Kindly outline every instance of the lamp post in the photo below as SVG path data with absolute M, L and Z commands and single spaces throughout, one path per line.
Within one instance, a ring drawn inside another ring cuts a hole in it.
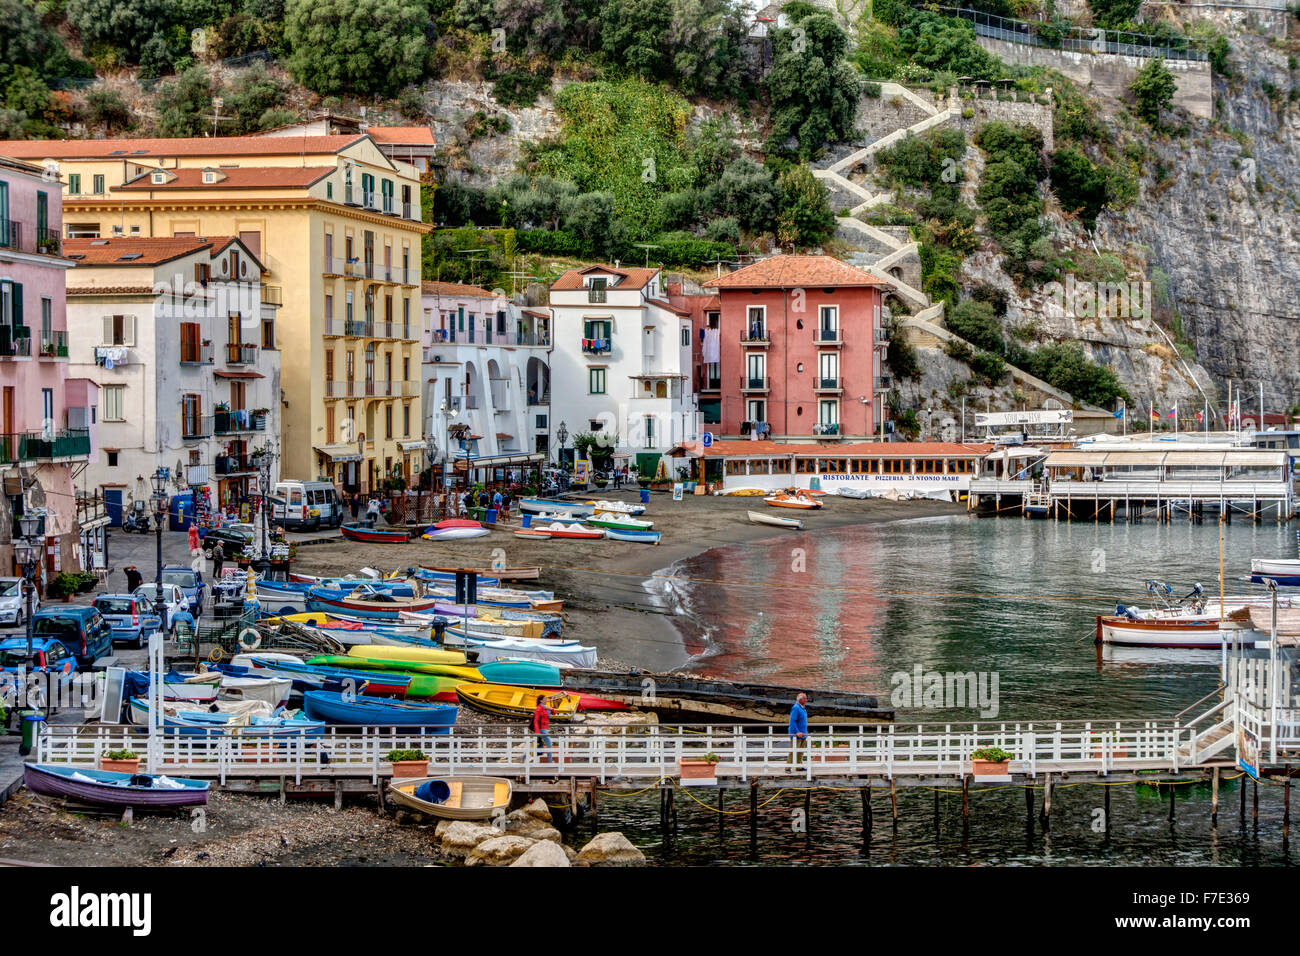
M 559 451 L 557 459 L 557 464 L 563 469 L 563 451 L 569 434 L 565 422 L 562 421 L 557 430 L 556 436 L 559 443 Z
M 440 405 L 440 413 L 444 431 L 443 455 L 440 465 L 441 491 L 444 500 L 443 519 L 447 518 L 450 512 L 450 494 L 447 476 L 447 460 L 450 453 L 448 414 L 448 403 L 444 399 Z
M 262 530 L 261 553 L 257 571 L 265 577 L 270 568 L 268 536 L 269 512 L 267 505 L 271 484 L 271 470 L 277 454 L 273 446 L 273 440 L 268 439 L 267 445 L 255 452 L 259 473 L 261 493 L 261 501 L 260 505 Z M 309 503 L 304 503 L 304 507 L 309 507 Z
M 37 539 L 42 516 L 26 511 L 18 520 L 21 540 L 14 542 L 14 559 L 23 568 L 24 589 L 26 601 L 25 615 L 26 631 L 26 656 L 29 664 L 33 655 L 33 604 L 35 572 L 40 558 L 40 543 Z
M 422 475 L 421 486 L 427 482 L 429 486 L 429 491 L 431 507 L 428 513 L 424 512 L 422 506 L 420 510 L 420 520 L 424 522 L 426 515 L 432 518 L 432 496 L 436 493 L 433 484 L 432 465 L 439 446 L 431 433 L 425 440 L 425 451 L 424 470 Z
M 156 608 L 163 630 L 166 631 L 165 603 L 163 599 L 162 580 L 163 557 L 162 552 L 162 534 L 163 522 L 168 510 L 168 501 L 165 493 L 167 480 L 166 472 L 159 466 L 151 477 L 153 490 L 152 501 L 154 510 L 156 542 Z

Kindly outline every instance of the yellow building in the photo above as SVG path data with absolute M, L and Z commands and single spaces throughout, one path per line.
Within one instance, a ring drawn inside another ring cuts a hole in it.
M 263 294 L 280 303 L 277 328 L 282 359 L 281 475 L 294 478 L 328 477 L 345 490 L 363 492 L 382 486 L 383 478 L 420 469 L 421 238 L 432 229 L 421 221 L 419 173 L 414 166 L 388 158 L 369 135 L 340 135 L 74 141 L 0 141 L 0 153 L 57 168 L 65 187 L 63 224 L 67 237 L 238 236 L 264 265 Z

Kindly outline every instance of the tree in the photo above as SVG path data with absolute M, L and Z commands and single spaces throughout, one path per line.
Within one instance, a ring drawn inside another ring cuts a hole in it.
M 717 181 L 705 191 L 704 206 L 717 215 L 735 217 L 741 228 L 750 233 L 774 232 L 777 213 L 781 206 L 781 191 L 770 170 L 743 155 L 729 164 Z
M 175 7 L 167 0 L 68 0 L 66 11 L 69 24 L 79 32 L 84 47 L 108 47 L 120 51 L 128 63 L 139 63 L 146 44 L 157 34 L 163 33 L 175 23 Z
M 829 206 L 826 187 L 812 175 L 808 167 L 803 165 L 792 165 L 780 174 L 778 181 L 781 195 L 776 234 L 779 242 L 805 248 L 819 245 L 834 234 L 836 226 L 835 217 Z
M 609 0 L 603 6 L 601 41 L 603 51 L 608 59 L 650 79 L 668 78 L 671 60 L 669 51 L 664 39 L 672 22 L 672 11 L 668 0 Z
M 1117 29 L 1132 21 L 1137 17 L 1142 0 L 1089 0 L 1089 7 L 1093 15 L 1093 21 L 1098 26 L 1109 29 Z
M 288 89 L 287 84 L 261 63 L 257 63 L 236 78 L 225 96 L 226 104 L 234 114 L 234 122 L 230 124 L 229 133 L 241 135 L 267 128 L 262 121 L 264 116 L 284 104 Z M 274 113 L 275 117 L 281 117 L 282 113 Z
M 566 198 L 562 204 L 563 229 L 577 236 L 583 247 L 584 254 L 604 259 L 609 258 L 612 251 L 625 237 L 625 228 L 614 218 L 614 198 L 610 193 L 590 192 Z
M 830 142 L 846 139 L 853 129 L 861 87 L 859 75 L 844 59 L 848 38 L 829 15 L 816 13 L 772 34 L 773 63 L 765 81 L 772 104 L 772 129 L 769 139 L 769 149 L 775 152 L 791 149 L 804 159 L 810 158 Z
M 1002 355 L 1005 351 L 1005 343 L 1002 335 L 1001 326 L 990 303 L 970 300 L 964 300 L 951 310 L 947 323 L 949 330 L 987 353 Z
M 202 135 L 210 130 L 208 116 L 213 112 L 212 102 L 214 87 L 212 79 L 204 67 L 194 66 L 171 81 L 162 85 L 158 92 L 156 102 L 159 113 L 158 125 L 160 134 L 165 137 L 190 137 Z
M 133 123 L 133 115 L 127 103 L 117 91 L 99 87 L 87 90 L 85 101 L 85 114 L 90 125 L 103 128 L 109 134 L 130 128 Z
M 287 0 L 285 38 L 290 50 L 288 66 L 296 81 L 323 95 L 347 92 L 391 96 L 424 76 L 429 56 L 425 33 L 428 18 L 427 8 L 422 0 Z
M 1098 364 L 1087 359 L 1079 342 L 1047 344 L 1032 352 L 1025 364 L 1026 371 L 1056 387 L 1069 392 L 1076 401 L 1097 405 L 1105 405 L 1126 394 L 1113 369 Z
M 31 6 L 19 0 L 0 0 L 0 22 L 5 23 L 5 29 L 0 32 L 0 76 L 6 67 L 25 66 L 41 69 L 53 45 L 52 38 Z
M 1156 58 L 1140 69 L 1129 89 L 1136 99 L 1137 112 L 1151 127 L 1160 128 L 1160 112 L 1170 107 L 1177 88 L 1176 78 L 1165 64 L 1163 58 Z
M 1050 175 L 1052 186 L 1063 209 L 1068 212 L 1078 213 L 1082 222 L 1090 230 L 1095 228 L 1097 216 L 1107 201 L 1108 196 L 1106 171 L 1094 164 L 1080 149 L 1070 146 L 1060 148 L 1053 154 Z

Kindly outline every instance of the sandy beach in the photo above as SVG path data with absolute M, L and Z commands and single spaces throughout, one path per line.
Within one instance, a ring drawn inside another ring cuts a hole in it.
M 652 493 L 645 516 L 663 535 L 661 545 L 653 546 L 602 539 L 525 539 L 512 534 L 521 525 L 518 515 L 487 537 L 458 541 L 432 542 L 417 538 L 404 545 L 362 544 L 343 540 L 300 547 L 295 567 L 305 574 L 344 574 L 368 565 L 386 571 L 418 565 L 448 567 L 489 567 L 498 558 L 507 566 L 541 566 L 540 582 L 521 582 L 519 586 L 552 589 L 563 601 L 568 624 L 564 635 L 597 647 L 603 661 L 614 661 L 657 671 L 681 668 L 691 659 L 670 607 L 650 594 L 662 590 L 653 580 L 677 562 L 716 547 L 742 544 L 777 537 L 795 537 L 800 533 L 750 523 L 745 516 L 749 509 L 802 518 L 806 533 L 843 526 L 875 524 L 963 512 L 965 505 L 924 500 L 896 502 L 877 499 L 860 500 L 827 496 L 822 510 L 788 513 L 765 505 L 759 497 L 689 496 L 675 502 L 669 493 Z M 635 490 L 600 495 L 601 500 L 637 501 Z

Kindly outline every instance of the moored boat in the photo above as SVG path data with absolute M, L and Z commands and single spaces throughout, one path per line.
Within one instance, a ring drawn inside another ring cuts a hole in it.
M 569 525 L 556 522 L 539 530 L 547 532 L 552 539 L 596 539 L 605 537 L 605 530 L 600 528 L 591 528 L 581 524 Z
M 67 765 L 29 763 L 24 765 L 24 783 L 29 790 L 43 795 L 68 797 L 97 806 L 169 808 L 205 805 L 208 801 L 209 783 L 188 778 L 106 771 Z
M 416 727 L 431 733 L 449 733 L 456 720 L 458 709 L 455 705 L 384 701 L 361 697 L 351 697 L 342 693 L 327 691 L 309 691 L 304 696 L 304 706 L 311 717 L 333 724 L 385 727 Z
M 478 683 L 470 684 L 458 685 L 456 692 L 461 702 L 475 710 L 493 715 L 516 718 L 530 718 L 536 709 L 540 699 L 545 699 L 551 712 L 550 716 L 553 721 L 570 721 L 578 711 L 580 699 L 578 694 L 559 692 L 516 686 Z
M 539 498 L 526 498 L 520 498 L 520 507 L 521 511 L 533 514 L 541 512 L 560 512 L 579 517 L 584 517 L 594 514 L 595 510 L 594 506 L 585 502 L 579 502 Z
M 606 512 L 599 512 L 593 517 L 586 519 L 587 524 L 594 527 L 624 531 L 650 531 L 654 522 L 634 518 L 624 515 L 619 515 Z
M 607 539 L 636 543 L 656 545 L 660 543 L 663 533 L 659 531 L 625 530 L 606 528 L 606 535 Z
M 1221 621 L 1217 618 L 1193 617 L 1142 618 L 1124 615 L 1098 615 L 1096 621 L 1096 643 L 1164 648 L 1221 648 L 1225 642 L 1240 641 L 1252 647 L 1255 642 L 1247 623 L 1229 620 Z
M 764 502 L 768 505 L 774 507 L 805 510 L 819 509 L 823 506 L 819 500 L 801 491 L 794 494 L 790 494 L 782 492 L 765 497 Z

